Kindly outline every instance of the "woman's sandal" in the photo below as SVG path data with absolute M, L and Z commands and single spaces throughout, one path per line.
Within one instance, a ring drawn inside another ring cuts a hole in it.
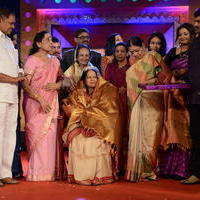
M 200 184 L 200 179 L 197 177 L 193 175 L 191 176 L 187 179 L 181 181 L 181 184 L 189 184 L 187 185 L 194 184 Z
M 87 181 L 76 181 L 77 184 L 85 186 L 91 186 L 93 184 L 91 182 Z

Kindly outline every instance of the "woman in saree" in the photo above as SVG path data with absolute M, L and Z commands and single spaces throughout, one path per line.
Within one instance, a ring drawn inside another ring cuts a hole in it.
M 169 178 L 178 179 L 178 180 L 186 178 L 189 176 L 189 164 L 191 143 L 189 131 L 189 117 L 187 99 L 187 90 L 178 89 L 175 96 L 173 91 L 169 91 L 165 92 L 165 103 L 166 107 L 165 112 L 164 131 L 162 137 L 161 143 L 162 147 L 160 169 L 160 175 Z M 166 56 L 164 60 L 168 66 L 175 78 L 177 82 L 188 82 L 187 77 L 188 67 L 188 53 L 189 47 L 192 41 L 195 36 L 195 31 L 193 25 L 188 23 L 184 23 L 177 28 L 176 34 L 176 38 L 180 47 L 172 48 Z M 177 102 L 177 96 L 180 99 Z
M 113 52 L 114 54 L 114 48 L 117 43 L 122 42 L 123 42 L 123 40 L 122 36 L 118 33 L 114 33 L 112 34 L 107 38 L 105 48 L 105 56 L 102 57 L 101 62 L 101 73 L 104 78 L 105 76 L 105 72 L 107 65 L 113 61 L 114 57 Z
M 87 45 L 83 44 L 80 44 L 76 49 L 75 54 L 76 62 L 67 69 L 64 73 L 64 79 L 62 83 L 62 89 L 61 91 L 64 95 L 61 97 L 65 98 L 74 90 L 82 75 L 84 69 L 91 65 L 90 60 L 91 56 L 90 49 Z M 62 177 L 65 178 L 66 176 L 65 169 L 64 156 L 63 143 L 62 136 L 64 128 L 67 124 L 68 118 L 66 118 L 64 113 L 62 109 L 60 111 L 60 115 L 58 123 L 58 135 L 61 136 L 57 145 L 57 157 L 56 172 L 58 172 L 58 178 Z M 61 106 L 62 105 L 62 101 L 60 101 Z
M 130 181 L 137 182 L 147 180 L 156 180 L 158 173 L 158 151 L 160 144 L 160 140 L 162 132 L 163 125 L 164 109 L 164 103 L 163 92 L 160 90 L 145 90 L 139 87 L 139 84 L 150 84 L 165 83 L 169 81 L 171 77 L 171 75 L 167 69 L 162 59 L 161 55 L 155 52 L 145 52 L 145 48 L 143 42 L 140 38 L 136 36 L 131 38 L 128 43 L 129 45 L 129 50 L 133 55 L 137 61 L 126 71 L 127 91 L 130 115 L 129 134 L 128 154 L 127 169 L 125 179 Z
M 31 181 L 53 181 L 55 177 L 55 151 L 57 126 L 58 106 L 58 96 L 57 91 L 60 87 L 60 82 L 57 82 L 59 76 L 60 68 L 60 63 L 56 57 L 51 56 L 47 53 L 51 50 L 51 35 L 45 31 L 37 33 L 34 39 L 32 48 L 30 52 L 29 56 L 24 66 L 24 70 L 28 77 L 28 81 L 24 83 L 24 89 L 25 89 L 23 106 L 24 110 L 25 118 L 25 122 L 26 142 L 28 150 L 29 161 L 28 166 L 28 170 L 26 180 Z
M 69 183 L 75 183 L 83 185 L 94 185 L 112 183 L 116 177 L 117 169 L 117 163 L 118 149 L 120 137 L 120 119 L 118 93 L 117 88 L 100 77 L 97 68 L 90 67 L 84 70 L 81 80 L 70 96 L 70 97 L 64 100 L 65 105 L 63 106 L 69 118 L 68 124 L 64 132 L 63 139 L 69 148 L 68 163 L 68 179 Z
M 166 48 L 167 46 L 165 37 L 162 32 L 155 32 L 151 34 L 148 40 L 148 50 L 151 51 L 155 51 L 161 55 L 163 58 L 166 54 Z
M 126 163 L 127 158 L 128 142 L 128 110 L 127 101 L 126 80 L 126 72 L 129 68 L 130 66 L 127 55 L 128 55 L 128 49 L 127 44 L 123 42 L 120 42 L 115 45 L 114 50 L 114 58 L 112 62 L 113 63 L 108 64 L 108 65 L 105 72 L 105 79 L 111 83 L 118 88 L 119 92 L 120 103 L 120 107 L 122 122 L 123 131 L 122 135 L 120 159 L 119 160 L 121 173 L 124 174 Z
M 79 44 L 76 50 L 76 54 L 75 56 L 76 60 L 74 64 L 69 67 L 64 73 L 65 78 L 66 77 L 64 81 L 64 85 L 65 87 L 65 82 L 67 83 L 67 87 L 66 87 L 69 92 L 72 92 L 75 88 L 81 77 L 84 69 L 87 67 L 92 66 L 92 65 L 90 62 L 91 54 L 90 49 L 87 45 L 83 44 Z

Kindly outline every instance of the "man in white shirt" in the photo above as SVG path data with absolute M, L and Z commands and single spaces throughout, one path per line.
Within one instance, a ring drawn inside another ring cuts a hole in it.
M 8 10 L 0 8 L 0 186 L 3 186 L 5 184 L 14 184 L 19 182 L 13 179 L 12 178 L 12 174 L 11 170 L 16 140 L 17 114 L 18 116 L 18 82 L 25 80 L 25 76 L 18 77 L 19 70 L 18 61 L 18 53 L 14 46 L 12 42 L 7 35 L 11 33 L 12 29 L 14 28 L 15 20 L 15 15 Z

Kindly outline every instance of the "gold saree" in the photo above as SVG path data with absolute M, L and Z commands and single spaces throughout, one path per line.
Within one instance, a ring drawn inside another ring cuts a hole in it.
M 177 90 L 171 91 L 165 91 L 164 94 L 165 109 L 164 120 L 164 126 L 161 141 L 161 145 L 163 148 L 165 150 L 171 146 L 172 144 L 176 146 L 177 146 L 183 150 L 187 150 L 191 148 L 191 140 L 189 130 L 189 112 L 187 108 L 187 105 L 181 90 L 175 89 Z
M 92 159 L 101 160 L 102 155 L 104 155 L 104 160 L 107 160 L 107 165 L 111 166 L 113 175 L 116 176 L 117 168 L 117 160 L 121 130 L 120 116 L 119 109 L 119 103 L 118 90 L 111 84 L 100 77 L 99 78 L 96 87 L 89 101 L 87 99 L 84 87 L 82 82 L 79 82 L 76 89 L 72 93 L 70 97 L 65 100 L 66 110 L 66 114 L 69 115 L 69 110 L 71 110 L 71 114 L 69 119 L 68 124 L 64 132 L 63 139 L 69 146 L 69 150 L 70 154 L 74 156 L 74 160 L 69 154 L 69 175 L 72 176 L 70 173 L 74 173 L 79 170 L 77 170 L 77 166 L 70 164 L 76 160 L 77 165 L 80 165 L 81 162 L 85 160 L 85 165 L 89 167 L 89 169 L 91 165 L 89 163 Z M 88 131 L 95 133 L 90 137 L 84 137 L 83 132 Z M 77 180 L 84 180 L 85 174 L 79 174 Z M 84 143 L 88 143 L 88 146 L 83 147 Z M 97 150 L 98 146 L 101 146 L 101 150 Z M 91 150 L 91 145 L 93 146 L 93 153 Z M 78 175 L 73 174 L 74 178 Z M 105 153 L 105 149 L 107 149 L 107 154 Z M 96 179 L 100 177 L 92 177 Z M 82 173 L 85 173 L 82 169 Z M 103 183 L 102 179 L 100 183 Z M 83 153 L 83 148 L 85 149 Z M 90 158 L 90 161 L 87 160 Z M 71 169 L 73 166 L 73 170 Z

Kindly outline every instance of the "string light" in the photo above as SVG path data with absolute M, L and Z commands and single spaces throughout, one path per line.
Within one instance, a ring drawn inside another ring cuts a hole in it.
M 56 5 L 57 4 L 59 4 L 63 1 L 61 0 L 55 0 Z
M 70 3 L 76 3 L 78 1 L 76 0 L 70 0 Z
M 85 0 L 86 3 L 91 3 L 92 0 Z

